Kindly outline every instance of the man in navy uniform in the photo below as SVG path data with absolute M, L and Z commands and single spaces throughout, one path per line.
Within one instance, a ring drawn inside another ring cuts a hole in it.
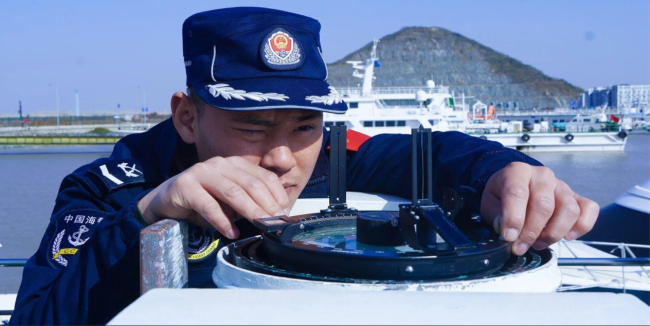
M 127 136 L 117 143 L 111 156 L 81 167 L 63 180 L 48 228 L 37 252 L 27 263 L 11 323 L 16 324 L 60 323 L 65 324 L 104 324 L 139 296 L 139 234 L 143 227 L 165 218 L 190 221 L 189 287 L 214 287 L 211 274 L 216 262 L 214 252 L 234 239 L 252 234 L 250 220 L 288 214 L 298 197 L 323 197 L 327 195 L 327 152 L 328 133 L 323 127 L 323 112 L 345 113 L 347 106 L 334 88 L 327 84 L 327 66 L 323 59 L 319 36 L 320 24 L 314 19 L 286 12 L 259 8 L 231 8 L 200 13 L 188 18 L 183 25 L 183 47 L 188 93 L 175 92 L 171 100 L 172 118 L 141 134 Z M 513 254 L 521 255 L 531 247 L 542 249 L 562 239 L 573 240 L 589 231 L 597 219 L 598 205 L 574 192 L 548 169 L 525 155 L 496 143 L 452 131 L 433 135 L 433 180 L 438 200 L 445 186 L 460 191 L 505 240 L 512 241 Z M 378 135 L 348 150 L 347 188 L 352 191 L 390 194 L 410 198 L 410 135 Z

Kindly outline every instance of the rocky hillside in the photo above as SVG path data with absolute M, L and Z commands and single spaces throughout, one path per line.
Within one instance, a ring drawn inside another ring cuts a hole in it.
M 554 107 L 570 107 L 570 101 L 578 98 L 583 90 L 563 80 L 549 77 L 537 69 L 454 32 L 434 27 L 409 27 L 382 38 L 377 49 L 381 67 L 375 70 L 376 81 L 372 84 L 377 87 L 386 86 L 418 86 L 425 85 L 427 80 L 433 79 L 438 85 L 442 84 L 448 86 L 458 96 L 463 92 L 468 96 L 473 96 L 485 103 L 518 102 L 519 108 Z M 339 87 L 357 86 L 363 80 L 352 77 L 351 65 L 344 63 L 349 60 L 365 61 L 370 56 L 372 42 L 338 61 L 329 65 L 329 83 Z

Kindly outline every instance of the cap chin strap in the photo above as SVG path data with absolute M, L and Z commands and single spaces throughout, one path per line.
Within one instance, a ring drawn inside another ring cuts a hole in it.
M 216 80 L 214 76 L 214 65 L 216 57 L 216 44 L 213 48 L 213 57 L 211 67 L 211 76 L 214 82 L 216 82 Z
M 328 79 L 329 73 L 328 68 L 321 51 L 320 47 L 318 47 L 318 51 L 322 60 L 323 63 L 325 67 L 326 72 L 326 76 L 324 80 L 325 81 L 329 80 Z

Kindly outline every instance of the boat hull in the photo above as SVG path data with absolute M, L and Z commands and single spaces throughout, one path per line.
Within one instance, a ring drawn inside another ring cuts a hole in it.
M 525 152 L 567 152 L 590 151 L 607 151 L 620 152 L 624 151 L 627 138 L 622 138 L 615 132 L 596 132 L 594 133 L 544 133 L 512 134 L 501 134 L 473 135 L 477 137 L 482 137 L 486 139 L 499 142 L 505 146 Z M 528 134 L 528 137 L 523 136 Z

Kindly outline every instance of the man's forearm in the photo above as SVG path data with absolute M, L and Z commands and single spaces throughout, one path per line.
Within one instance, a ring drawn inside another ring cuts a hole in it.
M 512 162 L 522 162 L 534 165 L 542 164 L 518 151 L 506 148 L 501 144 L 474 137 L 458 132 L 434 132 L 432 138 L 434 199 L 441 200 L 444 188 L 449 187 L 459 190 L 463 187 L 473 188 L 472 202 L 476 207 L 480 202 L 480 197 L 489 177 Z M 348 189 L 354 191 L 384 193 L 407 198 L 411 197 L 411 139 L 409 135 L 387 135 L 374 136 L 364 143 L 348 162 Z

